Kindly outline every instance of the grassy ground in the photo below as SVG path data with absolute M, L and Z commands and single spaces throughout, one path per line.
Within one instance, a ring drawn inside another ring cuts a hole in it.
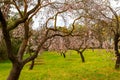
M 115 70 L 114 67 L 115 59 L 113 54 L 111 53 L 106 53 L 106 51 L 104 50 L 96 50 L 93 52 L 90 50 L 86 50 L 84 53 L 84 54 L 86 61 L 87 62 L 83 63 L 82 64 L 80 56 L 74 51 L 68 51 L 67 54 L 66 58 L 62 58 L 64 57 L 60 55 L 53 52 L 45 52 L 40 56 L 36 59 L 35 66 L 33 70 L 28 70 L 29 68 L 30 63 L 26 64 L 23 70 L 22 71 L 21 75 L 19 80 L 120 80 L 120 70 Z M 10 62 L 8 61 L 3 61 L 5 62 L 0 62 L 0 80 L 6 80 L 7 75 L 8 76 L 11 66 Z

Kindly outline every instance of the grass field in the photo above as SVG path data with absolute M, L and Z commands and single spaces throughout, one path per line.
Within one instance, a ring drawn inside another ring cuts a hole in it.
M 20 79 L 18 80 L 120 80 L 120 70 L 116 70 L 114 69 L 115 59 L 114 54 L 110 53 L 106 53 L 106 51 L 104 50 L 95 50 L 93 53 L 92 50 L 86 50 L 84 53 L 85 58 L 86 62 L 84 63 L 81 62 L 81 58 L 80 58 L 79 54 L 78 54 L 74 51 L 69 51 L 65 54 L 67 55 L 66 58 L 62 58 L 64 57 L 60 55 L 55 53 L 56 52 L 45 52 L 37 58 L 35 62 L 35 66 L 33 70 L 28 70 L 29 68 L 30 63 L 26 64 L 20 76 Z M 6 80 L 7 75 L 8 76 L 11 66 L 10 62 L 8 61 L 3 61 L 5 62 L 0 62 L 0 80 Z

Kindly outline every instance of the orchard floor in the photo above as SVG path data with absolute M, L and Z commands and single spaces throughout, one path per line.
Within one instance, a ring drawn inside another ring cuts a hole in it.
M 19 80 L 120 80 L 120 70 L 115 70 L 114 67 L 115 61 L 115 57 L 113 53 L 107 52 L 105 51 L 107 50 L 98 50 L 98 49 L 93 52 L 92 50 L 87 50 L 83 53 L 86 61 L 85 63 L 82 63 L 79 54 L 78 54 L 74 51 L 68 51 L 66 54 L 66 58 L 64 58 L 59 54 L 55 52 L 45 52 L 40 55 L 39 56 L 35 61 L 35 65 L 33 70 L 29 70 L 30 63 L 26 64 L 21 73 Z M 3 61 L 1 62 L 0 63 L 0 80 L 6 80 L 7 77 L 9 73 L 11 67 L 11 63 L 8 61 Z

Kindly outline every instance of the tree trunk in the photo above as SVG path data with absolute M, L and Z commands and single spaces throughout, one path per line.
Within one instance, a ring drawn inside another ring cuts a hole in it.
M 84 59 L 83 53 L 85 49 L 84 47 L 84 50 L 80 51 L 81 50 L 76 50 L 80 56 L 83 63 L 84 61 L 85 63 L 85 57 Z
M 12 68 L 8 77 L 7 80 L 18 80 L 19 78 L 19 76 L 23 67 L 23 65 L 19 63 L 13 63 L 12 66 Z
M 120 68 L 120 56 L 118 44 L 119 42 L 119 34 L 115 34 L 114 41 L 114 48 L 115 54 L 117 58 L 116 60 L 115 69 L 116 69 Z
M 64 58 L 66 58 L 66 57 L 65 53 L 62 53 Z
M 120 56 L 117 56 L 115 67 L 115 69 L 119 69 L 120 67 Z
M 82 62 L 85 62 L 85 59 L 82 53 L 82 52 L 79 51 L 79 52 Z
M 92 46 L 92 52 L 94 52 L 94 48 Z
M 32 60 L 29 70 L 32 70 L 34 66 L 34 60 Z

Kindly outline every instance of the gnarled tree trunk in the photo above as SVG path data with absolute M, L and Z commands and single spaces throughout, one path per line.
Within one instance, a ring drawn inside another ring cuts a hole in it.
M 119 34 L 115 34 L 114 41 L 114 48 L 117 59 L 116 60 L 115 69 L 116 69 L 120 68 L 120 56 L 118 44 L 119 42 Z
M 21 63 L 15 62 L 17 63 L 12 63 L 12 68 L 8 77 L 7 80 L 18 80 L 22 69 L 24 65 Z

